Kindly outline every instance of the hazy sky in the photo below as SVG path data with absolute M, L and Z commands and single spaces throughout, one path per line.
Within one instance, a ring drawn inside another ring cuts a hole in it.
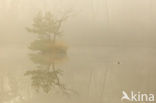
M 137 45 L 150 46 L 155 43 L 155 28 L 156 22 L 154 18 L 156 17 L 156 13 L 155 6 L 156 2 L 153 0 L 76 0 L 20 0 L 0 0 L 0 11 L 1 15 L 0 19 L 1 23 L 0 26 L 1 28 L 0 33 L 1 41 L 10 43 L 21 42 L 26 42 L 32 38 L 25 30 L 25 26 L 30 26 L 32 22 L 32 19 L 38 11 L 50 11 L 60 16 L 63 12 L 71 10 L 72 11 L 72 15 L 63 27 L 64 37 L 70 42 L 76 44 L 80 44 L 80 39 L 82 44 L 90 45 L 94 44 L 95 45 L 123 45 L 123 43 L 129 45 Z

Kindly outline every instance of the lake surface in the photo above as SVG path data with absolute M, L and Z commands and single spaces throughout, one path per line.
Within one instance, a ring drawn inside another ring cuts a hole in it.
M 68 60 L 60 65 L 57 66 L 64 71 L 61 78 L 62 82 L 64 82 L 67 87 L 76 91 L 76 95 L 73 94 L 70 98 L 64 96 L 54 95 L 50 98 L 49 96 L 41 93 L 37 94 L 33 92 L 29 103 L 36 102 L 37 98 L 42 97 L 42 101 L 37 103 L 42 103 L 46 101 L 48 103 L 53 100 L 57 103 L 73 103 L 82 102 L 86 103 L 86 102 L 90 103 L 101 102 L 114 103 L 115 101 L 120 103 L 120 99 L 122 90 L 129 91 L 135 91 L 152 92 L 155 88 L 156 83 L 154 79 L 156 75 L 156 68 L 155 70 L 156 65 L 155 60 L 156 62 L 156 48 L 140 47 L 108 47 L 103 46 L 91 47 L 79 46 L 75 47 L 70 46 L 68 50 Z M 8 73 L 14 76 L 17 80 L 25 85 L 30 86 L 29 78 L 24 77 L 24 72 L 29 69 L 33 69 L 35 67 L 33 63 L 29 60 L 28 52 L 29 54 L 30 52 L 27 47 L 21 46 L 2 46 L 0 52 L 1 50 L 0 59 L 1 75 Z M 29 95 L 23 91 L 22 92 L 25 97 Z M 58 98 L 62 98 L 61 100 Z

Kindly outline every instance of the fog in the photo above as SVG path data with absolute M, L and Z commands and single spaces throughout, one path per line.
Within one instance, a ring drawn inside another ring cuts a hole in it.
M 156 35 L 155 37 L 156 29 L 155 30 L 156 22 L 156 1 L 152 0 L 76 0 L 4 0 L 0 0 L 0 72 L 0 102 L 3 103 L 77 103 L 121 103 L 122 92 L 123 90 L 128 92 L 132 91 L 144 93 L 150 93 L 155 94 L 156 84 L 155 78 L 156 76 L 155 64 L 156 58 Z M 31 80 L 32 78 L 24 75 L 26 71 L 36 69 L 36 64 L 32 62 L 29 55 L 32 51 L 29 47 L 33 41 L 37 40 L 38 35 L 26 30 L 27 27 L 32 27 L 34 17 L 40 12 L 42 13 L 49 12 L 58 17 L 62 17 L 65 12 L 68 16 L 68 19 L 64 21 L 61 27 L 61 36 L 57 38 L 60 41 L 67 45 L 67 58 L 64 62 L 57 65 L 57 68 L 61 68 L 63 72 L 59 80 L 70 90 L 68 95 L 61 92 L 60 87 L 52 88 L 49 93 L 45 93 L 42 89 L 37 93 L 32 87 Z

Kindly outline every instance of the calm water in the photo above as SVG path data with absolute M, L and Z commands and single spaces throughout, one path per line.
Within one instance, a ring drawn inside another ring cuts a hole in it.
M 152 48 L 130 47 L 106 47 L 102 46 L 98 47 L 69 47 L 68 54 L 68 60 L 62 64 L 57 66 L 62 69 L 64 74 L 61 78 L 68 88 L 72 89 L 76 91 L 76 95 L 74 94 L 69 98 L 65 96 L 59 95 L 54 93 L 51 95 L 47 95 L 40 93 L 36 93 L 31 89 L 26 89 L 27 88 L 31 88 L 29 78 L 23 76 L 24 71 L 35 67 L 29 59 L 28 54 L 30 52 L 27 47 L 7 46 L 1 46 L 1 56 L 0 60 L 1 74 L 2 75 L 6 74 L 5 77 L 12 75 L 18 81 L 21 88 L 26 88 L 24 89 L 20 89 L 21 93 L 20 94 L 24 96 L 27 100 L 27 102 L 32 103 L 41 103 L 45 102 L 49 103 L 54 100 L 57 103 L 68 103 L 87 102 L 92 103 L 98 102 L 107 101 L 107 103 L 114 103 L 115 101 L 120 102 L 121 90 L 136 90 L 149 92 L 155 89 L 156 82 L 154 80 L 156 72 L 156 62 L 155 64 L 156 58 L 156 48 Z M 40 97 L 44 98 L 40 102 Z M 29 92 L 26 90 L 30 90 Z

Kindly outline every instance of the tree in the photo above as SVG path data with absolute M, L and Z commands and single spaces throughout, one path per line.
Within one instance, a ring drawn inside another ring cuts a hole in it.
M 57 39 L 61 33 L 61 27 L 64 21 L 66 20 L 67 16 L 65 15 L 60 18 L 57 18 L 54 14 L 53 16 L 50 12 L 46 12 L 44 15 L 41 13 L 40 13 L 34 18 L 33 23 L 31 28 L 27 28 L 27 31 L 38 35 L 38 39 L 32 42 L 30 46 L 28 47 L 33 51 L 30 55 L 30 59 L 36 64 L 37 64 L 37 68 L 34 70 L 28 71 L 24 74 L 31 76 L 32 81 L 32 85 L 38 92 L 41 88 L 44 92 L 48 93 L 53 87 L 58 87 L 62 89 L 65 89 L 64 85 L 61 82 L 60 84 L 60 79 L 59 77 L 61 73 L 62 75 L 62 70 L 56 68 L 56 64 L 61 63 L 67 56 L 67 48 L 64 44 L 57 41 Z

